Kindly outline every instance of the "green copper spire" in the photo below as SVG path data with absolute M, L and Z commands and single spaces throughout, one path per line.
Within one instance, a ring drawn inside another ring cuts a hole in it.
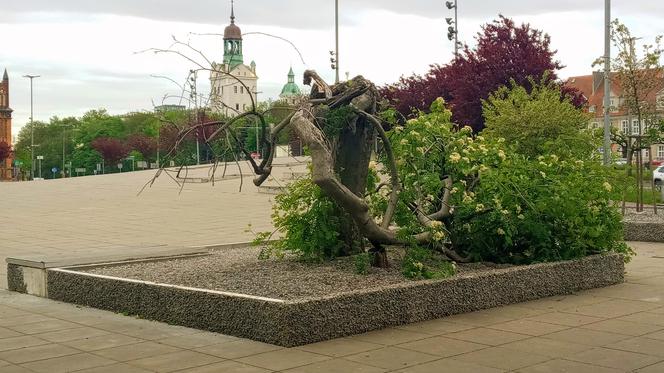
M 228 64 L 232 69 L 241 64 L 243 64 L 242 45 L 242 33 L 240 28 L 235 24 L 234 5 L 233 1 L 231 1 L 231 18 L 230 16 L 231 23 L 224 29 L 224 64 Z
M 297 96 L 301 95 L 301 92 L 299 88 L 295 82 L 295 75 L 293 71 L 292 67 L 291 67 L 288 74 L 288 80 L 287 84 L 283 87 L 280 97 L 284 98 L 287 97 Z

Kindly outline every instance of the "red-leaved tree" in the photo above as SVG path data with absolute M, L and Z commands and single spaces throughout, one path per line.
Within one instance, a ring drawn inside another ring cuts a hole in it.
M 131 150 L 136 150 L 142 155 L 145 160 L 149 159 L 156 154 L 157 148 L 157 143 L 156 139 L 141 133 L 136 133 L 138 134 L 131 135 L 128 140 L 128 144 Z
M 94 140 L 91 144 L 92 148 L 99 152 L 106 163 L 114 163 L 118 162 L 124 158 L 127 157 L 131 149 L 125 143 L 120 140 L 114 138 L 102 137 Z
M 529 86 L 529 76 L 540 82 L 545 73 L 551 81 L 557 79 L 555 72 L 563 67 L 559 62 L 554 60 L 555 51 L 550 49 L 550 37 L 539 30 L 531 28 L 529 24 L 516 25 L 514 21 L 501 15 L 499 19 L 483 26 L 481 31 L 476 37 L 477 45 L 473 50 L 466 45 L 457 58 L 447 65 L 432 65 L 430 71 L 423 76 L 416 75 L 401 78 L 397 83 L 382 88 L 381 93 L 405 116 L 411 115 L 414 109 L 425 111 L 436 98 L 441 97 L 448 101 L 454 114 L 454 121 L 462 125 L 470 125 L 476 132 L 484 129 L 484 120 L 482 114 L 482 100 L 486 98 L 500 87 L 508 84 L 512 78 L 518 85 Z M 566 91 L 577 105 L 582 106 L 584 102 L 581 96 L 574 92 Z

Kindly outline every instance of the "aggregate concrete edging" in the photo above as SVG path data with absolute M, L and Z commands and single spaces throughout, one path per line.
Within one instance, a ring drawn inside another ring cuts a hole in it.
M 638 222 L 626 221 L 624 224 L 624 231 L 625 241 L 655 242 L 664 242 L 664 223 L 656 223 Z
M 144 318 L 252 339 L 281 346 L 290 347 L 361 333 L 377 329 L 526 301 L 621 283 L 624 279 L 624 263 L 621 254 L 607 254 L 594 256 L 572 261 L 540 264 L 494 270 L 445 279 L 405 283 L 376 289 L 359 291 L 309 300 L 290 301 L 146 282 L 78 272 L 75 268 L 46 270 L 48 295 L 51 299 L 140 316 Z

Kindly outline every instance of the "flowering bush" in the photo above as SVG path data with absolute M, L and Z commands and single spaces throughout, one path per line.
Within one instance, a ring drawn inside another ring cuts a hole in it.
M 422 113 L 402 126 L 394 124 L 388 134 L 395 161 L 393 165 L 387 152 L 382 152 L 379 166 L 372 162 L 369 167 L 367 199 L 374 218 L 381 222 L 391 195 L 390 186 L 376 188 L 380 181 L 388 180 L 390 168 L 394 167 L 399 177 L 398 201 L 393 221 L 399 240 L 411 246 L 403 262 L 403 274 L 412 278 L 430 278 L 454 274 L 454 266 L 432 256 L 435 249 L 451 259 L 460 254 L 460 260 L 521 264 L 572 259 L 592 254 L 612 251 L 624 253 L 629 259 L 630 250 L 622 241 L 623 235 L 621 217 L 610 201 L 618 199 L 620 192 L 614 189 L 610 173 L 592 158 L 571 160 L 552 153 L 533 158 L 519 153 L 500 136 L 474 136 L 470 127 L 456 128 L 442 98 L 431 104 L 430 114 Z M 293 183 L 284 194 L 277 197 L 273 217 L 276 228 L 281 232 L 283 238 L 269 246 L 279 252 L 291 251 L 306 259 L 325 259 L 338 255 L 343 244 L 338 237 L 339 221 L 334 219 L 335 203 L 307 178 Z M 441 219 L 430 218 L 436 211 L 449 210 Z M 389 112 L 382 117 L 386 120 L 392 117 Z M 425 256 L 421 249 L 431 249 Z
M 394 127 L 390 134 L 403 189 L 395 221 L 405 237 L 427 229 L 433 231 L 434 241 L 442 241 L 474 260 L 517 264 L 570 259 L 607 251 L 630 252 L 623 240 L 621 217 L 610 201 L 619 198 L 611 183 L 610 172 L 591 159 L 569 161 L 552 154 L 533 159 L 517 153 L 500 138 L 473 136 L 470 128 L 455 129 L 442 98 L 431 105 L 431 112 L 410 120 L 402 127 Z M 449 203 L 453 209 L 452 217 L 423 229 L 412 208 L 428 212 L 437 210 L 443 200 L 444 176 L 452 180 Z M 373 196 L 373 205 L 378 212 L 385 203 L 385 194 Z

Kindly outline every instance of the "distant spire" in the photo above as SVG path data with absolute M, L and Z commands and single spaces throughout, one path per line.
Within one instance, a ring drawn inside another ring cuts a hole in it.
M 292 68 L 291 66 L 289 73 L 288 74 L 288 82 L 290 83 L 294 83 L 294 81 L 295 75 Z
M 234 24 L 235 19 L 234 12 L 234 0 L 231 0 L 231 24 Z
M 3 79 L 4 80 L 8 80 L 8 75 L 6 67 L 4 70 Z

